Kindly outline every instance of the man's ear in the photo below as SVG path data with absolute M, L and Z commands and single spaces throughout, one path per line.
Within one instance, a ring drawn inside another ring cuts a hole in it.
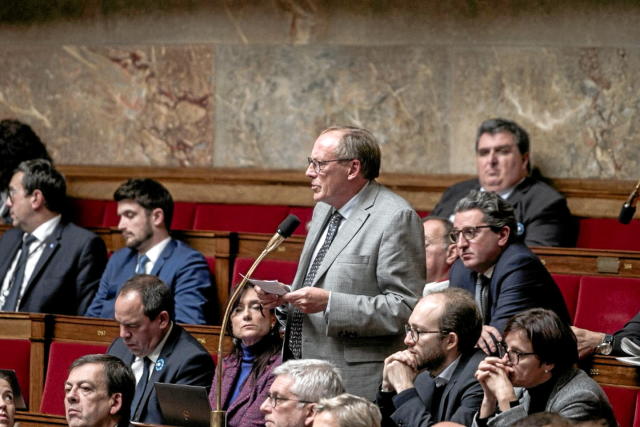
M 110 407 L 109 411 L 110 415 L 116 415 L 120 410 L 122 406 L 122 394 L 120 393 L 115 393 L 109 397 L 110 401 Z
M 153 224 L 156 228 L 164 228 L 164 213 L 162 209 L 160 208 L 156 208 L 151 211 L 150 217 L 151 215 L 151 220 Z
M 160 327 L 162 328 L 166 328 L 168 327 L 170 322 L 170 318 L 169 314 L 165 309 L 158 314 L 158 318 L 160 321 Z
M 359 174 L 360 176 L 361 167 L 361 163 L 359 159 L 352 159 L 350 164 L 348 174 L 348 179 L 355 179 Z
M 312 427 L 315 416 L 315 409 L 317 404 L 315 403 L 310 403 L 312 404 L 307 404 L 304 409 L 305 413 L 304 424 L 305 427 Z
M 455 262 L 458 257 L 457 248 L 456 244 L 449 244 L 446 251 L 446 257 L 445 261 L 448 266 L 450 266 Z
M 530 157 L 529 153 L 526 153 L 522 155 L 523 165 L 522 164 L 523 172 L 525 175 L 526 177 L 529 173 L 529 167 Z
M 36 189 L 27 197 L 31 197 L 31 206 L 34 211 L 36 211 L 45 206 L 46 206 L 46 202 L 43 194 L 41 190 L 37 189 Z
M 459 338 L 455 332 L 449 332 L 443 341 L 444 341 L 446 350 L 450 350 L 458 347 Z
M 508 243 L 511 230 L 508 226 L 503 226 L 501 230 L 498 232 L 499 238 L 498 242 L 498 246 L 503 247 L 505 247 Z

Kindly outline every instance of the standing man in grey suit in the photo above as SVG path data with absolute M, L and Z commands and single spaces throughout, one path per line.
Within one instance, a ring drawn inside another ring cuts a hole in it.
M 425 257 L 421 219 L 406 201 L 375 181 L 380 169 L 380 148 L 373 135 L 367 130 L 351 127 L 332 127 L 322 132 L 314 144 L 305 174 L 311 179 L 311 187 L 316 205 L 291 292 L 281 297 L 259 291 L 261 302 L 269 308 L 288 303 L 285 348 L 296 358 L 328 359 L 341 369 L 347 391 L 373 400 L 380 379 L 385 356 L 403 347 L 404 325 L 425 283 Z

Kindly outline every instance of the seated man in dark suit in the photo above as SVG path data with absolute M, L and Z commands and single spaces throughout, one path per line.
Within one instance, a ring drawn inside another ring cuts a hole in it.
M 47 160 L 38 159 L 22 162 L 10 180 L 7 202 L 14 228 L 6 232 L 0 239 L 0 310 L 5 311 L 16 311 L 79 315 L 83 314 L 96 292 L 99 279 L 106 262 L 106 248 L 104 242 L 95 234 L 66 221 L 61 216 L 66 200 L 66 184 L 64 178 Z
M 494 191 L 514 206 L 519 235 L 524 236 L 525 243 L 530 246 L 553 246 L 574 247 L 577 239 L 577 223 L 571 215 L 565 198 L 553 188 L 541 181 L 530 176 L 531 164 L 529 149 L 529 138 L 527 132 L 514 122 L 498 118 L 487 120 L 482 123 L 477 132 L 475 147 L 478 178 L 458 183 L 447 189 L 431 214 L 442 217 L 450 217 L 453 213 L 456 203 L 471 190 Z
M 108 349 L 108 354 L 118 357 L 131 367 L 136 378 L 136 390 L 131 409 L 131 420 L 147 423 L 164 424 L 154 386 L 156 382 L 185 384 L 209 387 L 212 382 L 214 366 L 212 358 L 201 344 L 180 326 L 172 322 L 170 313 L 173 308 L 173 302 L 169 288 L 155 276 L 143 274 L 137 275 L 127 281 L 118 294 L 115 305 L 115 319 L 120 325 L 120 337 L 115 340 Z
M 135 385 L 135 379 L 130 368 L 123 363 L 119 358 L 109 355 L 101 354 L 89 354 L 76 359 L 71 365 L 65 385 L 65 415 L 69 427 L 128 427 L 131 403 L 134 395 Z
M 156 181 L 149 179 L 130 179 L 119 187 L 114 194 L 114 198 L 118 203 L 118 214 L 120 218 L 118 227 L 121 231 L 127 247 L 117 251 L 112 255 L 102 276 L 97 294 L 85 314 L 92 317 L 112 318 L 114 314 L 114 304 L 117 293 L 124 283 L 135 274 L 151 274 L 157 276 L 168 285 L 173 293 L 175 320 L 180 323 L 197 324 L 210 323 L 212 310 L 208 303 L 213 295 L 210 275 L 206 261 L 203 255 L 182 242 L 172 239 L 169 233 L 173 212 L 173 199 L 167 189 Z
M 517 240 L 515 231 L 517 227 L 513 207 L 495 193 L 472 190 L 468 195 L 459 201 L 455 208 L 454 227 L 451 233 L 451 240 L 456 243 L 459 258 L 454 264 L 450 273 L 450 286 L 463 288 L 472 293 L 480 307 L 484 320 L 483 334 L 477 344 L 488 354 L 497 352 L 496 342 L 501 340 L 501 334 L 509 318 L 529 308 L 539 307 L 553 310 L 563 320 L 570 324 L 570 319 L 563 296 L 549 273 L 535 254 L 531 252 L 527 246 Z
M 383 425 L 426 426 L 442 421 L 450 421 L 469 426 L 482 401 L 483 392 L 474 375 L 479 364 L 485 357 L 484 353 L 474 348 L 482 329 L 482 317 L 472 296 L 462 289 L 450 288 L 431 293 L 420 300 L 409 318 L 405 340 L 408 349 L 393 354 L 385 360 L 382 386 L 377 399 L 383 414 Z
M 623 356 L 625 354 L 621 348 L 621 340 L 626 337 L 632 340 L 636 344 L 640 345 L 640 312 L 638 312 L 623 328 L 612 335 L 600 332 L 574 327 L 572 329 L 577 339 L 580 358 L 583 358 L 595 353 L 598 354 Z

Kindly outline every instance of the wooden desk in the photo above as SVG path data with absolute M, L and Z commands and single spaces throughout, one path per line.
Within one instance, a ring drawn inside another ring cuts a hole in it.
M 16 422 L 20 422 L 20 427 L 30 427 L 53 426 L 67 426 L 66 418 L 63 416 L 35 413 L 30 412 L 16 411 Z
M 640 367 L 627 364 L 619 361 L 613 356 L 594 355 L 592 358 L 581 361 L 580 366 L 597 382 L 604 385 L 621 386 L 640 389 Z
M 532 247 L 533 252 L 536 253 L 551 273 L 624 277 L 640 277 L 640 252 L 630 251 L 621 251 L 590 249 L 565 248 Z
M 45 351 L 45 340 L 47 332 L 46 326 L 50 319 L 49 315 L 42 314 L 22 313 L 10 313 L 0 313 L 0 338 L 13 339 L 25 339 L 30 341 L 29 382 L 29 396 L 28 407 L 37 410 L 40 406 L 44 381 Z

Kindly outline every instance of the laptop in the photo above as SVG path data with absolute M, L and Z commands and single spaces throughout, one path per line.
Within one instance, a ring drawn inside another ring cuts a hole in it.
M 208 396 L 207 387 L 180 384 L 160 383 L 155 383 L 155 388 L 161 411 L 163 415 L 165 423 L 170 425 L 192 427 L 210 427 L 210 417 L 211 409 Z
M 0 369 L 0 370 L 8 379 L 9 384 L 14 392 L 14 402 L 16 409 L 23 410 L 27 409 L 25 402 L 21 393 L 19 385 L 15 371 L 12 369 Z

